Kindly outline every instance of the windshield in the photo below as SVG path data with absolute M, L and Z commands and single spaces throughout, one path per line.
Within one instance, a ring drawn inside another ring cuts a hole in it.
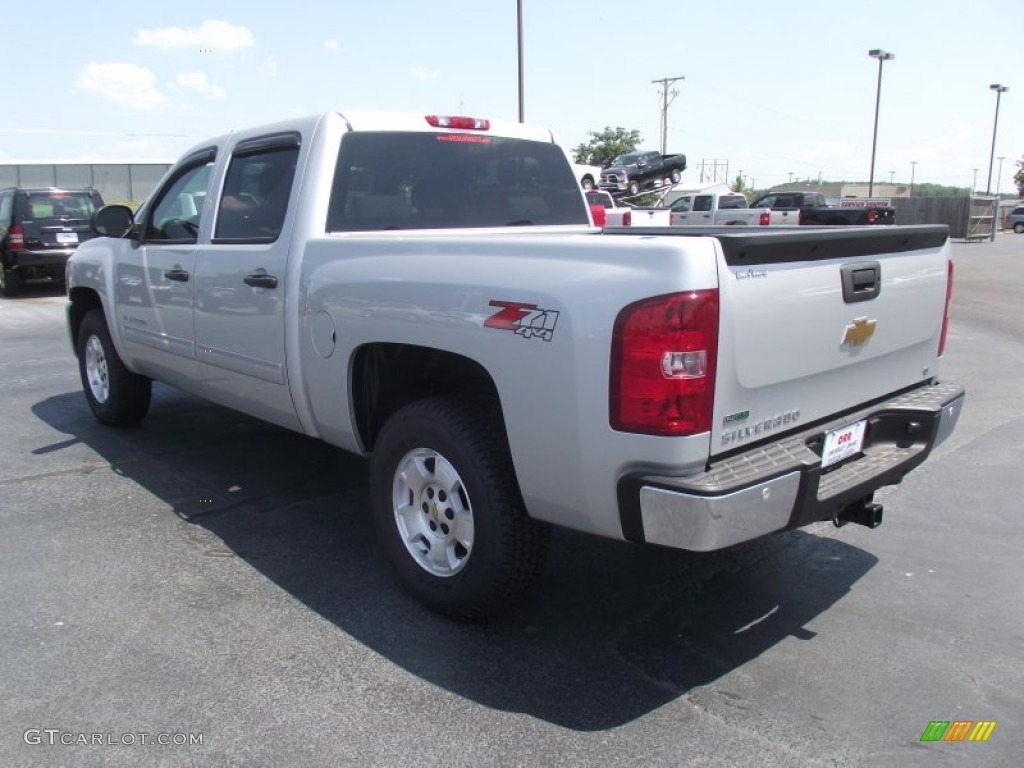
M 327 220 L 328 232 L 403 229 L 432 229 L 548 225 L 589 225 L 589 216 L 576 176 L 562 149 L 556 144 L 476 134 L 357 132 L 344 136 L 335 173 Z
M 629 165 L 636 164 L 639 158 L 643 156 L 643 153 L 631 153 L 615 157 L 611 164 L 612 166 Z

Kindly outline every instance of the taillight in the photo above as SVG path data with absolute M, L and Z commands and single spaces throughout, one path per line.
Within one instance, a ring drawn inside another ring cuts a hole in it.
M 490 120 L 463 116 L 432 115 L 428 115 L 424 117 L 430 126 L 436 127 L 466 130 L 490 130 Z
M 941 357 L 944 353 L 950 316 L 950 311 L 953 283 L 954 268 L 952 260 L 947 262 L 948 266 L 947 275 L 947 283 L 944 310 L 937 356 Z
M 18 225 L 13 225 L 8 229 L 9 239 L 9 244 L 10 248 L 24 248 L 25 244 L 23 229 Z
M 770 212 L 767 210 L 763 210 L 759 217 L 759 226 L 766 226 L 770 225 Z
M 631 304 L 620 312 L 614 325 L 610 377 L 610 425 L 618 431 L 667 436 L 687 436 L 709 431 L 711 427 L 717 353 L 719 317 L 719 296 L 717 288 L 656 297 Z
M 595 225 L 599 227 L 604 227 L 606 220 L 606 212 L 604 206 L 596 203 L 590 204 L 591 215 Z
M 631 212 L 632 211 L 628 210 L 623 213 L 622 222 L 622 226 L 631 226 Z
M 868 224 L 874 224 L 877 222 L 878 214 L 877 210 L 873 209 L 867 210 L 866 218 Z

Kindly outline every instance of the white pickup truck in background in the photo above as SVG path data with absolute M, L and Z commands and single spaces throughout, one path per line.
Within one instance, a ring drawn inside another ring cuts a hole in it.
M 586 191 L 597 188 L 602 171 L 601 166 L 596 166 L 577 163 L 573 166 L 578 180 L 582 189 Z
M 669 206 L 669 226 L 715 225 L 736 226 L 769 226 L 772 222 L 770 209 L 749 209 L 744 195 L 730 191 L 720 192 L 686 193 L 672 201 Z
M 707 225 L 738 226 L 764 226 L 783 222 L 777 217 L 773 218 L 770 209 L 750 209 L 744 196 L 731 190 L 724 184 L 696 187 L 677 186 L 667 190 L 661 196 L 665 204 L 655 207 L 632 208 L 627 221 L 622 212 L 606 212 L 606 226 L 646 226 L 650 227 Z
M 960 413 L 964 390 L 937 377 L 946 338 L 952 276 L 947 229 L 940 226 L 835 228 L 693 227 L 596 230 L 569 159 L 547 129 L 462 116 L 334 112 L 224 134 L 199 143 L 173 166 L 138 212 L 110 205 L 93 216 L 97 237 L 82 243 L 69 261 L 67 319 L 87 403 L 99 421 L 113 426 L 140 421 L 148 411 L 153 379 L 370 458 L 369 496 L 380 542 L 405 587 L 431 608 L 455 618 L 479 618 L 502 610 L 527 590 L 545 558 L 550 523 L 621 540 L 706 552 L 820 520 L 877 526 L 883 514 L 873 492 L 899 482 L 951 433 Z

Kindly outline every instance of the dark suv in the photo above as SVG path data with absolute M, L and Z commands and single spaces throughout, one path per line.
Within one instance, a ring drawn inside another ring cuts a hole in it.
M 99 192 L 94 189 L 69 189 L 47 188 L 38 189 L 0 188 L 0 292 L 7 296 L 17 293 L 24 280 L 47 278 L 62 285 L 65 279 L 65 264 L 79 243 L 94 236 L 90 226 L 92 214 L 104 204 Z

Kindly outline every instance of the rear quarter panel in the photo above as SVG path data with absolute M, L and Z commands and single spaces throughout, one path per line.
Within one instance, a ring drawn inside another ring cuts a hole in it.
M 515 469 L 529 513 L 537 518 L 606 536 L 621 537 L 615 486 L 622 473 L 640 470 L 677 474 L 702 470 L 709 451 L 708 436 L 669 439 L 615 432 L 609 426 L 609 363 L 613 325 L 620 310 L 632 302 L 655 295 L 717 286 L 716 245 L 713 240 L 635 237 L 607 238 L 597 234 L 476 236 L 464 233 L 458 236 L 332 236 L 310 240 L 303 255 L 298 358 L 304 377 L 302 397 L 318 432 L 329 442 L 351 450 L 362 451 L 348 397 L 351 360 L 361 345 L 374 342 L 406 343 L 441 349 L 471 358 L 491 374 L 499 394 Z M 485 321 L 502 310 L 492 301 L 525 303 L 556 315 L 549 340 L 485 326 Z M 336 328 L 337 347 L 328 358 L 318 353 L 311 343 L 312 319 L 329 317 Z

